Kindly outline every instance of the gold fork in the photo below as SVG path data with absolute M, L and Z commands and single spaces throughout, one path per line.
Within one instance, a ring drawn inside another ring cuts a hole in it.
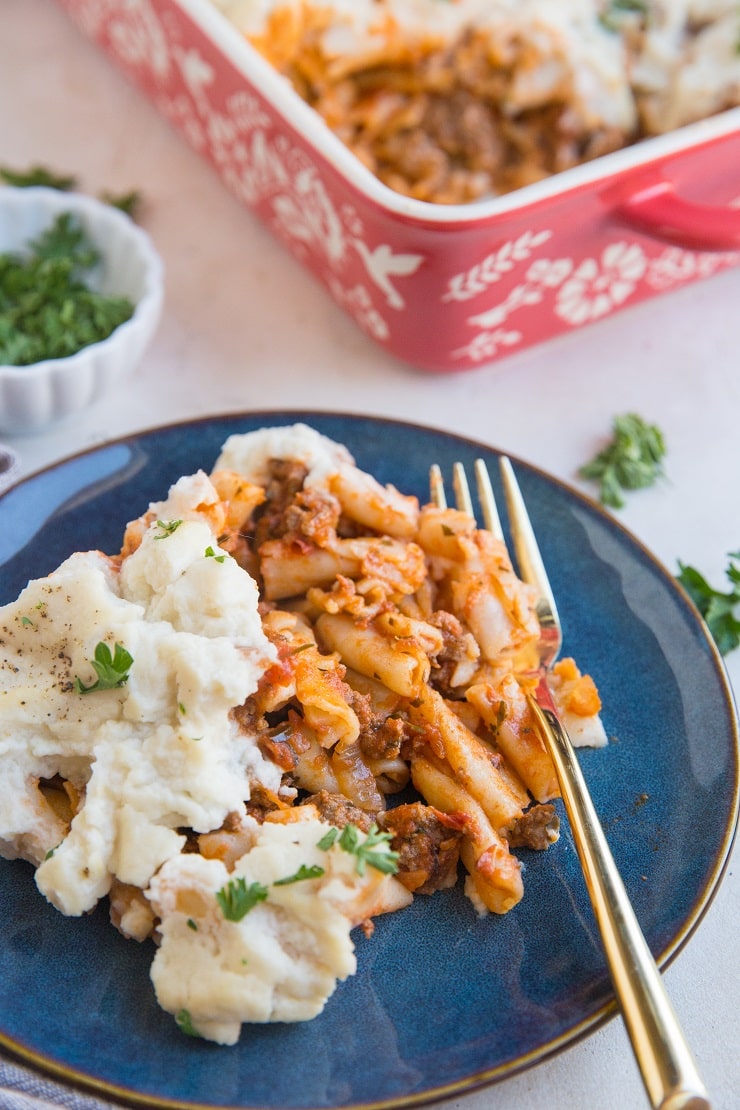
M 561 648 L 562 636 L 557 609 L 521 491 L 508 457 L 500 458 L 500 469 L 516 563 L 520 577 L 537 590 L 536 609 L 540 624 L 538 688 L 529 700 L 537 723 L 556 770 L 558 781 L 605 951 L 612 981 L 651 1107 L 657 1110 L 710 1110 L 710 1101 L 652 955 L 643 935 L 605 837 L 568 734 L 559 719 L 546 680 Z M 485 527 L 505 541 L 487 468 L 480 458 L 475 463 L 476 484 Z M 476 518 L 463 464 L 454 463 L 453 484 L 457 508 Z M 430 470 L 431 500 L 440 507 L 447 507 L 441 470 L 435 463 Z

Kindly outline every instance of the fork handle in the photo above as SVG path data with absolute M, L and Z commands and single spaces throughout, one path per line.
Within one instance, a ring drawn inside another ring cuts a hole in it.
M 660 973 L 640 928 L 595 810 L 570 738 L 553 710 L 540 705 L 534 697 L 529 699 L 554 763 L 563 799 L 602 940 L 611 977 L 649 1100 L 654 1110 L 710 1110 L 709 1099 L 667 993 Z

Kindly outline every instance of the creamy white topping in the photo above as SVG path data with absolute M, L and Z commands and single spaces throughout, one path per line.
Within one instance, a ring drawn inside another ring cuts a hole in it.
M 356 857 L 335 844 L 329 848 L 319 847 L 330 826 L 307 815 L 304 820 L 254 826 L 254 843 L 230 873 L 221 862 L 186 853 L 166 863 L 152 881 L 148 895 L 159 918 L 162 941 L 152 967 L 152 978 L 160 1006 L 192 1024 L 192 1031 L 226 1045 L 237 1042 L 242 1022 L 303 1021 L 318 1015 L 339 981 L 354 973 L 357 968 L 350 928 L 375 908 L 372 904 L 387 902 L 386 888 L 395 887 L 396 908 L 412 899 L 394 878 L 369 866 L 359 875 Z M 259 887 L 261 895 L 239 920 L 229 920 L 217 896 L 230 885 L 238 892 L 240 883 L 245 895 Z
M 39 864 L 35 880 L 45 896 L 66 914 L 82 914 L 109 890 L 113 878 L 143 887 L 162 862 L 179 852 L 185 840 L 176 830 L 183 826 L 202 832 L 220 827 L 229 812 L 242 810 L 252 777 L 277 790 L 281 771 L 261 756 L 255 740 L 240 730 L 229 713 L 250 695 L 276 652 L 263 633 L 257 610 L 258 591 L 252 578 L 217 547 L 217 537 L 203 520 L 184 520 L 170 532 L 154 522 L 121 570 L 97 551 L 72 555 L 50 577 L 30 582 L 18 599 L 0 610 L 3 645 L 0 696 L 0 849 L 6 856 L 22 855 Z M 63 828 L 39 794 L 38 783 L 58 774 L 78 787 L 81 805 L 61 843 Z M 133 660 L 121 685 L 81 693 L 97 680 L 92 661 L 101 642 L 113 653 L 120 643 Z M 177 507 L 182 508 L 187 481 L 178 493 Z M 197 504 L 199 482 L 194 482 L 192 504 Z
M 353 464 L 353 458 L 346 448 L 324 436 L 308 425 L 300 423 L 283 427 L 262 428 L 252 432 L 230 436 L 225 442 L 215 465 L 215 470 L 234 470 L 256 484 L 266 485 L 269 479 L 269 463 L 271 459 L 289 459 L 303 464 L 308 470 L 305 486 L 322 484 L 345 464 Z

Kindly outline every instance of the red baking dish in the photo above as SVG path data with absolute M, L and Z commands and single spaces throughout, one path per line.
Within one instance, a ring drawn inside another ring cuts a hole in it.
M 374 340 L 400 359 L 426 370 L 450 372 L 484 364 L 740 262 L 740 107 L 603 157 L 507 195 L 466 205 L 436 205 L 403 197 L 383 185 L 336 138 L 317 115 L 207 0 L 58 0 L 86 35 L 97 42 L 219 174 L 228 188 L 263 220 Z

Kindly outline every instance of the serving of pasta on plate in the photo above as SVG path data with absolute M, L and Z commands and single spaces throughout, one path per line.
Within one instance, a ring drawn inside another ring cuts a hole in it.
M 39 891 L 65 915 L 80 916 L 108 897 L 112 922 L 125 937 L 157 943 L 150 973 L 158 1001 L 184 1031 L 225 1045 L 237 1042 L 244 1022 L 305 1021 L 319 1014 L 339 982 L 356 971 L 352 929 L 373 932 L 373 918 L 461 882 L 476 915 L 509 913 L 524 896 L 519 848 L 545 852 L 558 839 L 557 779 L 526 702 L 538 628 L 531 591 L 513 572 L 504 545 L 459 509 L 441 509 L 379 482 L 356 465 L 348 449 L 303 423 L 228 436 L 211 471 L 185 475 L 127 526 L 118 553 L 77 552 L 0 609 L 5 650 L 0 695 L 0 764 L 2 776 L 0 855 L 32 862 Z M 556 665 L 552 691 L 573 739 L 595 747 L 606 743 L 596 686 L 571 658 Z

